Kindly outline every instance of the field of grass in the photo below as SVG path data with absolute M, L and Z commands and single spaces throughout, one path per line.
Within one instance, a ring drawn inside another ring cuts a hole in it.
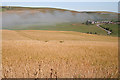
M 34 30 L 2 30 L 2 57 L 3 73 L 2 77 L 7 78 L 116 78 L 118 74 L 118 38 L 116 37 L 97 35 L 89 34 L 77 32 L 69 31 L 60 31 Z
M 97 33 L 99 35 L 108 35 L 106 34 L 108 33 L 103 30 L 97 27 L 95 23 L 95 25 L 89 25 L 78 23 L 61 23 L 63 24 L 59 24 L 46 26 L 42 25 L 44 26 L 36 25 L 31 25 L 27 26 L 29 25 L 25 26 L 25 24 L 23 27 L 23 24 L 21 28 L 21 26 L 16 26 L 8 29 L 13 30 L 44 30 L 59 31 L 74 31 L 79 32 L 86 33 L 90 32 L 89 33 L 91 32 L 92 34 Z
M 118 24 L 105 24 L 101 26 L 104 28 L 110 28 L 108 29 L 113 31 L 112 32 L 111 36 L 118 36 Z

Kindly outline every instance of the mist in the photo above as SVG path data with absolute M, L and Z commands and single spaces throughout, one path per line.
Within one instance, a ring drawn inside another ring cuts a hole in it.
M 87 12 L 81 13 L 75 13 L 73 14 L 72 12 L 68 11 L 56 11 L 58 10 L 51 12 L 50 11 L 44 12 L 38 11 L 34 12 L 27 10 L 26 11 L 18 12 L 20 11 L 16 12 L 18 11 L 14 12 L 3 12 L 2 17 L 2 25 L 3 29 L 9 28 L 20 27 L 20 28 L 27 27 L 31 26 L 38 25 L 38 27 L 50 25 L 54 25 L 64 23 L 70 23 L 74 22 L 74 23 L 76 22 L 83 23 L 87 21 L 88 20 L 112 20 L 117 18 L 117 15 L 113 14 L 109 14 L 93 13 L 85 13 Z

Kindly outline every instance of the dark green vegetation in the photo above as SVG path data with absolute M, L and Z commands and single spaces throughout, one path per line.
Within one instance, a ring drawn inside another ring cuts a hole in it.
M 112 32 L 110 35 L 113 36 L 118 36 L 118 26 L 119 28 L 118 24 L 104 24 L 100 26 Z

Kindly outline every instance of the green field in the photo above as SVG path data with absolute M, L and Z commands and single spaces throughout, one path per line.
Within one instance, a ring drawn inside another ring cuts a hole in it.
M 43 25 L 38 25 L 40 24 L 36 25 L 38 24 L 34 25 L 25 25 L 13 26 L 8 28 L 4 28 L 2 29 L 16 30 L 44 30 L 59 31 L 72 31 L 85 33 L 90 34 L 104 35 L 107 36 L 118 36 L 118 24 L 102 24 L 101 27 L 106 28 L 110 28 L 108 29 L 113 31 L 112 32 L 110 35 L 107 35 L 107 32 L 97 27 L 96 24 L 92 25 L 88 25 L 80 23 L 60 23 L 62 24 L 50 25 L 47 26 Z
M 112 30 L 111 36 L 118 36 L 118 24 L 106 24 L 102 25 L 102 27 L 107 28 L 109 28 L 109 30 Z
M 107 33 L 101 29 L 97 27 L 95 26 L 97 25 L 89 25 L 78 23 L 62 23 L 64 24 L 60 24 L 45 26 L 35 25 L 31 25 L 27 27 L 28 26 L 23 25 L 25 26 L 21 25 L 23 26 L 15 26 L 13 29 L 13 27 L 8 29 L 13 30 L 45 30 L 60 31 L 72 31 L 86 33 L 90 33 L 91 31 L 91 34 L 95 34 L 95 33 L 99 35 L 107 35 Z

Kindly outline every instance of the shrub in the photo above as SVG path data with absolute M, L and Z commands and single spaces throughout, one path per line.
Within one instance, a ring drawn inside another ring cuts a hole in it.
M 112 32 L 112 30 L 109 31 Z
M 49 42 L 47 40 L 44 42 Z
M 97 32 L 93 33 L 96 34 L 97 34 Z
M 89 33 L 92 34 L 92 32 Z
M 60 43 L 61 43 L 65 42 L 61 40 Z
M 89 32 L 86 33 L 89 34 Z

